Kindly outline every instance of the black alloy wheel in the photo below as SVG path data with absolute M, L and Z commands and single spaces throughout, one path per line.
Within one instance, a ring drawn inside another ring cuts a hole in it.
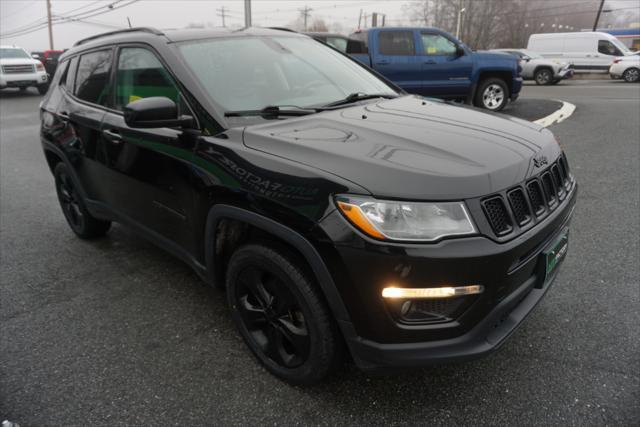
M 286 251 L 256 244 L 250 244 L 239 249 L 232 255 L 227 272 L 227 295 L 233 318 L 245 342 L 261 363 L 273 374 L 289 382 L 297 384 L 308 384 L 316 382 L 328 375 L 337 365 L 341 359 L 341 341 L 334 321 L 319 290 L 300 267 L 300 262 Z
M 111 225 L 111 222 L 97 219 L 92 216 L 87 210 L 72 178 L 65 164 L 61 162 L 54 168 L 54 173 L 56 188 L 58 199 L 64 215 L 70 227 L 75 234 L 84 239 L 90 239 L 102 236 L 107 232 Z

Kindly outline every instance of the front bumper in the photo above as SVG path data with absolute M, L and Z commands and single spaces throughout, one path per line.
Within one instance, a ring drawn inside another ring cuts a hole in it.
M 0 74 L 0 88 L 11 87 L 25 87 L 42 85 L 48 83 L 48 74 L 44 71 L 40 71 L 33 73 L 7 74 L 4 73 Z
M 573 77 L 574 73 L 574 69 L 573 68 L 565 67 L 555 74 L 554 79 L 557 80 L 567 79 Z
M 513 102 L 517 100 L 523 84 L 523 78 L 521 77 L 515 77 L 512 82 L 512 85 L 510 97 L 510 101 Z
M 541 254 L 569 225 L 575 204 L 577 188 L 575 184 L 560 208 L 534 228 L 509 242 L 498 243 L 484 237 L 445 240 L 433 245 L 394 245 L 368 244 L 334 223 L 342 218 L 329 216 L 322 222 L 336 244 L 343 265 L 330 267 L 353 323 L 340 322 L 346 341 L 358 366 L 367 370 L 398 367 L 414 367 L 479 357 L 497 349 L 522 322 L 549 289 L 557 273 L 557 269 L 546 280 L 541 270 Z M 391 315 L 381 295 L 381 289 L 391 283 L 403 287 L 425 287 L 442 285 L 459 286 L 478 284 L 484 285 L 485 291 L 458 319 L 444 323 L 417 325 L 398 322 Z

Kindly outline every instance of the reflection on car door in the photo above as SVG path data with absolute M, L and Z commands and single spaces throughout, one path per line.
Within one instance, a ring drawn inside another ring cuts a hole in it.
M 420 38 L 419 49 L 422 65 L 424 94 L 428 96 L 451 97 L 464 97 L 469 93 L 471 84 L 472 61 L 469 55 L 457 56 L 457 47 L 455 43 L 442 35 L 437 33 L 423 31 Z
M 106 102 L 109 89 L 109 77 L 112 53 L 112 49 L 104 49 L 82 54 L 71 59 L 65 75 L 61 79 L 60 85 L 64 92 L 55 116 L 64 124 L 58 128 L 55 137 L 56 143 L 66 153 L 75 171 L 82 181 L 87 197 L 93 200 L 104 201 L 104 193 L 99 181 L 95 181 L 99 174 L 99 169 L 95 163 L 94 154 L 99 140 L 101 123 L 105 113 L 103 106 Z
M 139 99 L 154 96 L 167 97 L 180 105 L 182 98 L 175 80 L 153 52 L 145 47 L 125 46 L 119 48 L 115 65 L 112 107 L 103 120 L 98 158 L 108 172 L 110 203 L 117 212 L 139 226 L 143 224 L 150 231 L 173 242 L 183 249 L 193 253 L 193 242 L 190 227 L 193 198 L 191 174 L 194 143 L 195 139 L 180 129 L 161 128 L 145 129 L 132 129 L 126 125 L 122 111 L 127 104 Z

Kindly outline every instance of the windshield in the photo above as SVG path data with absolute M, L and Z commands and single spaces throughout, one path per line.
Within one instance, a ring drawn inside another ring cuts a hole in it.
M 309 38 L 286 37 L 250 37 L 218 39 L 184 43 L 178 46 L 186 63 L 198 78 L 212 100 L 226 111 L 258 110 L 268 106 L 292 106 L 307 107 L 324 105 L 344 98 L 350 94 L 356 93 L 393 95 L 397 92 L 367 70 L 335 51 Z
M 526 55 L 530 57 L 532 59 L 542 59 L 543 57 L 539 54 L 535 52 L 528 50 L 522 50 L 521 52 Z
M 18 48 L 0 48 L 0 58 L 5 59 L 22 59 L 27 58 L 31 59 L 28 53 L 22 49 Z
M 609 41 L 613 44 L 625 55 L 629 55 L 633 54 L 633 52 L 629 50 L 627 46 L 619 40 L 617 38 L 613 38 Z

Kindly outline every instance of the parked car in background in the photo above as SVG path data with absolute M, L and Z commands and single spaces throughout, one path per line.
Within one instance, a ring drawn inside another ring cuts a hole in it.
M 624 56 L 634 54 L 622 42 L 612 35 L 601 32 L 573 32 L 569 33 L 555 33 L 533 34 L 529 38 L 527 49 L 538 53 L 544 57 L 572 63 L 576 72 L 607 72 L 615 56 Z
M 148 28 L 123 30 L 83 40 L 63 56 L 50 90 L 40 105 L 40 138 L 65 219 L 75 235 L 86 240 L 106 234 L 113 220 L 129 226 L 190 265 L 206 283 L 226 288 L 228 311 L 248 347 L 269 372 L 285 380 L 302 385 L 320 380 L 339 367 L 346 352 L 361 369 L 407 368 L 479 357 L 496 349 L 510 336 L 551 287 L 568 248 L 569 226 L 577 196 L 577 186 L 560 145 L 550 131 L 534 123 L 407 94 L 365 66 L 326 45 L 296 33 L 261 28 L 161 31 Z
M 523 83 L 517 60 L 511 56 L 499 53 L 485 52 L 474 52 L 450 34 L 435 28 L 396 28 L 384 27 L 364 30 L 354 33 L 349 37 L 363 41 L 368 53 L 351 55 L 401 87 L 408 92 L 438 98 L 464 100 L 477 106 L 494 111 L 498 111 L 504 108 L 510 100 L 516 101 Z
M 35 87 L 41 95 L 47 92 L 49 79 L 44 66 L 39 60 L 35 59 L 26 51 L 20 47 L 12 46 L 0 46 L 0 89 L 9 88 L 18 88 L 23 91 L 30 87 Z
M 562 80 L 573 76 L 574 72 L 572 64 L 565 61 L 560 61 L 553 59 L 545 58 L 537 53 L 524 49 L 495 49 L 494 51 L 504 52 L 512 55 L 519 59 L 522 70 L 522 76 L 524 80 L 533 80 L 539 85 L 545 85 L 556 84 Z
M 44 60 L 43 62 L 46 70 L 49 76 L 53 76 L 57 68 L 59 58 L 64 52 L 64 50 L 47 50 L 43 52 Z
M 640 81 L 640 55 L 630 55 L 623 57 L 615 58 L 609 70 L 609 73 L 612 79 L 619 79 L 621 78 L 628 82 L 636 82 Z
M 366 52 L 363 41 L 353 39 L 340 34 L 317 32 L 308 32 L 303 34 L 305 34 L 315 39 L 331 46 L 344 53 L 362 53 Z

